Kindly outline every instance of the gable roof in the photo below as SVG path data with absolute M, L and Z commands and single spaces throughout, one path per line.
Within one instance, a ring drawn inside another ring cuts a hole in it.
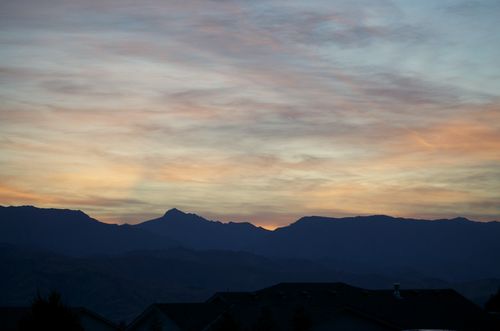
M 393 290 L 365 290 L 349 297 L 345 305 L 354 310 L 398 326 L 403 329 L 443 329 L 488 330 L 493 324 L 492 319 L 482 309 L 451 289 L 440 289 L 438 290 L 400 290 L 400 297 L 395 296 Z
M 76 313 L 81 317 L 81 316 L 85 315 L 104 324 L 105 324 L 110 327 L 118 330 L 118 326 L 113 322 L 107 319 L 101 315 L 95 312 L 84 307 L 76 307 L 71 309 Z
M 245 315 L 248 320 L 251 314 L 249 306 L 254 306 L 253 314 L 256 315 L 255 307 L 272 307 L 279 314 L 279 309 L 288 309 L 288 316 L 293 308 L 301 305 L 307 308 L 309 314 L 322 321 L 328 314 L 324 311 L 335 312 L 349 311 L 387 326 L 403 329 L 431 328 L 436 329 L 446 329 L 487 330 L 494 329 L 495 321 L 479 307 L 451 289 L 415 290 L 400 290 L 400 296 L 394 295 L 394 290 L 368 290 L 341 283 L 280 283 L 273 286 L 245 294 L 240 292 L 235 293 L 221 292 L 212 297 L 208 302 L 213 302 L 215 298 L 222 298 L 224 302 L 234 306 L 233 311 L 238 315 L 238 309 L 246 311 Z
M 134 327 L 138 325 L 152 313 L 158 312 L 162 314 L 177 325 L 181 331 L 198 331 L 203 329 L 215 320 L 225 311 L 225 307 L 208 303 L 156 303 L 151 305 L 133 321 L 129 325 L 126 329 L 134 329 Z
M 224 308 L 219 306 L 206 303 L 172 303 L 170 304 L 155 304 L 156 308 L 177 324 L 181 330 L 191 331 L 192 330 L 200 330 L 209 324 L 224 312 Z
M 273 286 L 250 292 L 217 292 L 204 303 L 187 303 L 153 304 L 131 324 L 130 329 L 153 311 L 157 311 L 169 318 L 183 331 L 208 330 L 222 322 L 225 316 L 231 316 L 244 328 L 252 328 L 265 311 L 269 312 L 276 323 L 277 330 L 288 330 L 293 328 L 293 316 L 301 308 L 310 319 L 312 323 L 318 325 L 333 323 L 345 317 L 363 320 L 363 323 L 376 324 L 383 329 L 392 330 L 417 329 L 494 330 L 500 329 L 497 321 L 477 306 L 453 290 L 449 289 L 417 290 L 399 290 L 399 295 L 395 295 L 394 290 L 370 290 L 352 286 L 342 283 L 280 283 Z

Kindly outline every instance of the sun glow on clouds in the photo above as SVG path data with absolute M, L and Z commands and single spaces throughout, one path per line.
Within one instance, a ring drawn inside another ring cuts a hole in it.
M 461 2 L 340 1 L 284 2 L 266 1 L 143 1 L 97 1 L 27 0 L 0 3 L 0 203 L 80 208 L 107 222 L 134 222 L 159 215 L 172 206 L 222 220 L 246 220 L 272 228 L 292 221 L 299 216 L 317 214 L 340 216 L 371 213 L 421 217 L 466 216 L 481 220 L 497 219 L 500 214 L 500 55 L 499 7 L 496 1 Z

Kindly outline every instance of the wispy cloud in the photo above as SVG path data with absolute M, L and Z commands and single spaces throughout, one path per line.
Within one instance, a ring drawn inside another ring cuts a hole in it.
M 113 222 L 133 222 L 159 214 L 174 206 L 225 220 L 243 219 L 273 227 L 305 214 L 347 215 L 376 213 L 433 217 L 463 215 L 485 220 L 497 219 L 500 214 L 500 175 L 497 170 L 500 160 L 500 90 L 499 79 L 500 37 L 491 1 L 423 3 L 405 3 L 389 1 L 200 1 L 105 1 L 17 0 L 0 3 L 0 203 L 5 204 L 33 204 L 86 209 L 94 216 Z

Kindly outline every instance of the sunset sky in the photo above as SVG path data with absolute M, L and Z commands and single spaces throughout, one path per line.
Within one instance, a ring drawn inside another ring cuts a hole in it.
M 133 223 L 160 215 L 174 207 L 213 219 L 247 221 L 270 227 L 289 223 L 304 215 L 338 216 L 376 214 L 430 218 L 463 216 L 482 221 L 500 220 L 500 1 L 397 1 L 375 0 L 356 1 L 134 0 L 0 0 L 0 204 L 80 209 L 103 222 Z

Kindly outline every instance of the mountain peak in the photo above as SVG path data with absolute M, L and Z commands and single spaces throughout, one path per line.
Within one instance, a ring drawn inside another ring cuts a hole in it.
M 177 208 L 173 208 L 165 212 L 164 217 L 173 216 L 182 216 L 187 214 Z
M 458 222 L 470 222 L 472 221 L 465 217 L 456 217 L 452 219 L 451 220 L 451 221 Z
M 158 220 L 164 221 L 175 222 L 187 223 L 192 222 L 197 222 L 201 221 L 205 222 L 209 222 L 209 221 L 195 214 L 191 213 L 186 213 L 176 208 L 173 208 L 169 210 L 161 217 Z

